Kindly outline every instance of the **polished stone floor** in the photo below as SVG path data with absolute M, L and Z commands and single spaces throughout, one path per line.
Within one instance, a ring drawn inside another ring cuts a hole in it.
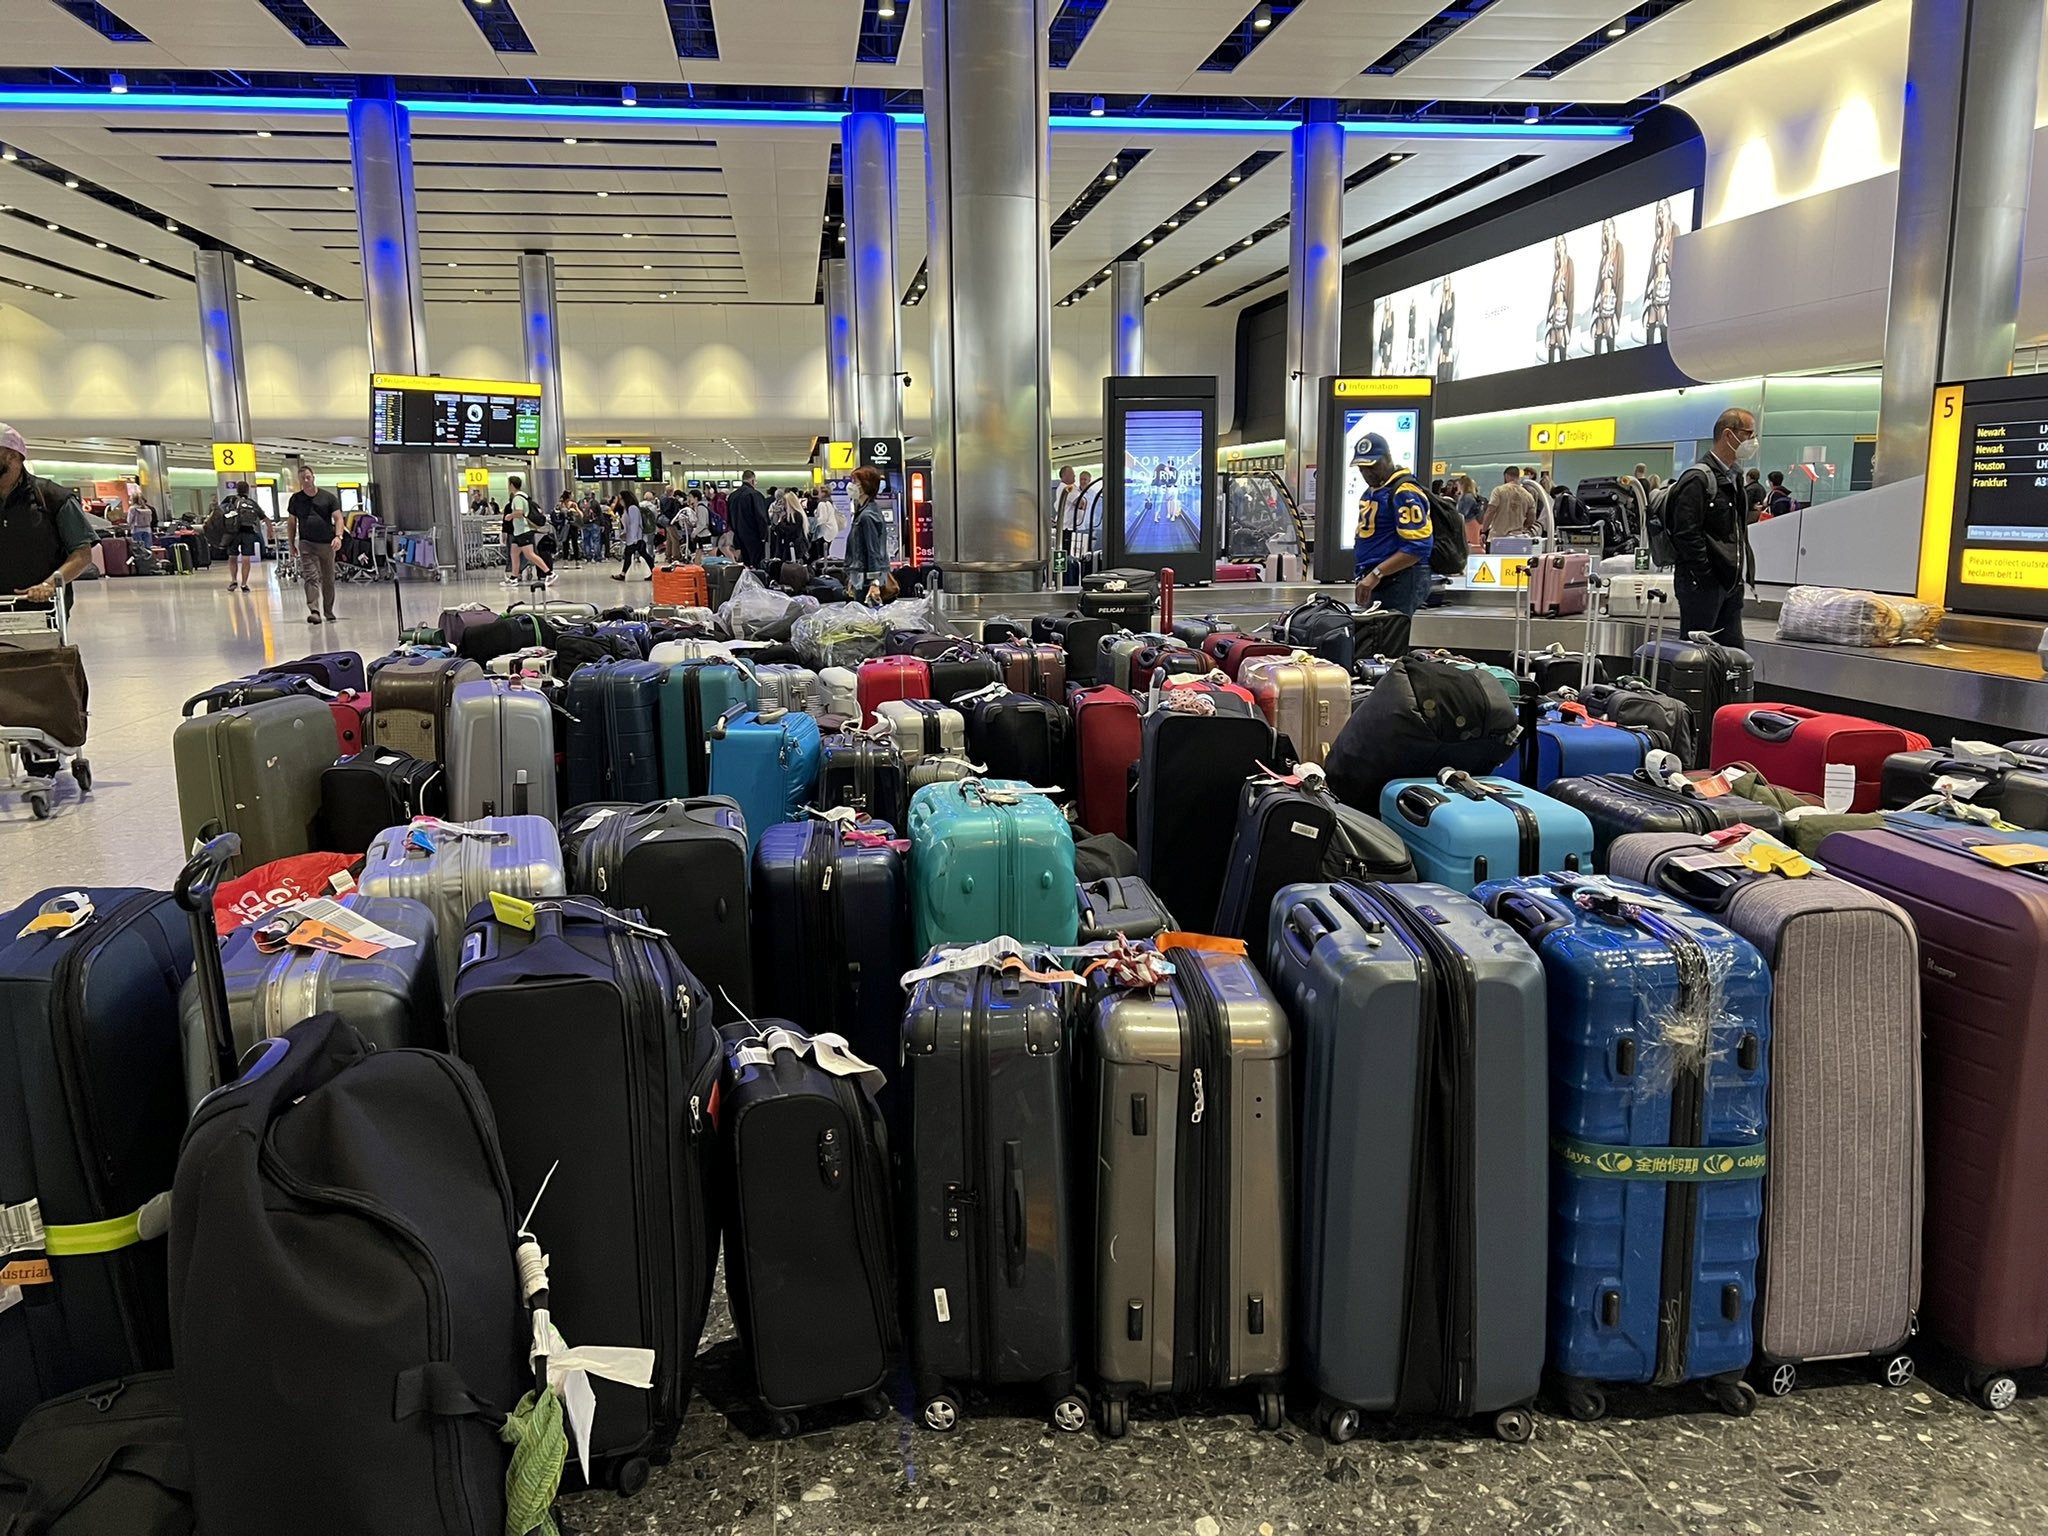
M 1123 1443 L 1052 1433 L 1028 1403 L 974 1417 L 948 1438 L 847 1412 L 815 1414 L 794 1440 L 776 1441 L 744 1395 L 744 1367 L 721 1313 L 707 1337 L 696 1398 L 673 1459 L 635 1500 L 588 1494 L 566 1504 L 571 1529 L 586 1536 L 831 1533 L 1264 1536 L 1284 1532 L 1423 1533 L 1779 1533 L 2048 1532 L 2048 1371 L 2025 1374 L 2018 1406 L 1994 1417 L 1962 1399 L 1954 1369 L 1930 1360 L 1927 1382 L 1888 1392 L 1859 1365 L 1815 1368 L 1812 1384 L 1740 1421 L 1721 1416 L 1690 1393 L 1616 1392 L 1614 1417 L 1591 1427 L 1543 1414 L 1534 1443 L 1516 1448 L 1443 1424 L 1372 1425 L 1350 1446 L 1329 1446 L 1297 1415 L 1278 1434 L 1258 1434 L 1236 1400 L 1192 1405 L 1187 1417 L 1142 1412 Z M 92 676 L 95 795 L 81 804 L 67 784 L 54 820 L 35 824 L 13 796 L 0 796 L 0 906 L 52 884 L 168 883 L 181 857 L 169 743 L 183 699 L 208 684 L 311 649 L 354 648 L 372 656 L 388 648 L 398 627 L 391 588 L 343 587 L 338 627 L 306 626 L 298 593 L 280 594 L 262 570 L 251 595 L 229 594 L 218 570 L 189 577 L 101 582 L 80 589 L 75 632 Z M 455 586 L 406 585 L 406 623 L 429 623 L 450 598 L 501 603 L 507 590 L 481 574 Z M 622 588 L 597 573 L 569 570 L 555 595 L 611 603 Z M 645 602 L 646 581 L 624 589 Z

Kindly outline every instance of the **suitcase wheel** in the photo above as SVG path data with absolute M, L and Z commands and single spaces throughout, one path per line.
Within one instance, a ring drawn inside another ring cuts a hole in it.
M 949 1394 L 942 1393 L 925 1401 L 920 1410 L 920 1419 L 926 1428 L 937 1433 L 949 1433 L 957 1427 L 961 1416 L 958 1401 Z
M 1890 1388 L 1901 1388 L 1911 1383 L 1916 1376 L 1916 1363 L 1911 1355 L 1899 1354 L 1886 1359 L 1883 1363 L 1881 1374 L 1882 1384 Z
M 1254 1419 L 1255 1427 L 1261 1430 L 1274 1431 L 1282 1427 L 1285 1416 L 1283 1392 L 1278 1388 L 1261 1388 L 1258 1393 Z
M 800 1420 L 796 1414 L 785 1412 L 773 1412 L 770 1417 L 770 1429 L 777 1438 L 784 1439 L 792 1438 L 799 1432 Z
M 863 1416 L 873 1421 L 879 1421 L 888 1417 L 894 1406 L 887 1392 L 881 1389 L 876 1389 L 859 1400 Z
M 1720 1411 L 1734 1417 L 1747 1417 L 1753 1414 L 1759 1398 L 1757 1391 L 1746 1380 L 1718 1378 L 1709 1381 L 1706 1385 L 1707 1395 Z
M 1607 1412 L 1607 1401 L 1601 1388 L 1594 1383 L 1565 1379 L 1559 1383 L 1559 1394 L 1569 1416 L 1579 1422 L 1594 1422 L 1604 1418 Z
M 1070 1392 L 1056 1401 L 1051 1412 L 1051 1421 L 1056 1429 L 1065 1433 L 1074 1433 L 1086 1429 L 1089 1421 L 1088 1400 L 1078 1392 Z
M 1493 1427 L 1495 1435 L 1505 1443 L 1522 1444 L 1532 1441 L 1535 1430 L 1534 1414 L 1523 1408 L 1512 1408 L 1500 1411 L 1495 1417 Z
M 1318 1414 L 1319 1428 L 1325 1439 L 1333 1445 L 1343 1445 L 1355 1438 L 1361 1426 L 1361 1416 L 1355 1408 L 1325 1402 Z
M 615 1466 L 610 1480 L 612 1488 L 622 1497 L 630 1498 L 641 1492 L 649 1481 L 650 1469 L 649 1461 L 643 1457 L 630 1457 L 621 1461 Z
M 1122 1398 L 1103 1398 L 1098 1405 L 1098 1424 L 1104 1436 L 1113 1439 L 1122 1439 L 1128 1432 L 1128 1403 Z
M 1970 1396 L 1984 1408 L 1993 1412 L 2003 1412 L 2013 1405 L 2018 1395 L 2018 1386 L 2013 1376 L 2004 1372 L 1973 1372 L 1966 1377 L 1966 1386 Z
M 1796 1366 L 1788 1362 L 1759 1368 L 1757 1375 L 1761 1389 L 1773 1398 L 1788 1396 L 1798 1385 L 1798 1372 Z

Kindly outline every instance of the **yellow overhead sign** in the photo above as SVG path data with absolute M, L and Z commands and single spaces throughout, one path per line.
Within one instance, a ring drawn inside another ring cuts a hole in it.
M 540 384 L 521 381 L 500 381 L 442 377 L 375 374 L 372 378 L 372 389 L 419 390 L 538 398 L 543 392 Z
M 488 489 L 490 485 L 490 472 L 487 467 L 473 466 L 465 466 L 463 473 L 463 481 L 465 489 Z
M 1394 398 L 1427 397 L 1433 394 L 1433 377 L 1384 377 L 1338 378 L 1333 381 L 1334 394 L 1340 398 Z
M 253 445 L 248 443 L 214 443 L 212 449 L 214 466 L 216 473 L 248 473 L 256 467 L 256 451 Z
M 1616 440 L 1618 424 L 1616 418 L 1609 417 L 1565 422 L 1532 424 L 1529 429 L 1528 448 L 1533 452 L 1582 450 L 1613 447 Z
M 826 444 L 828 473 L 849 473 L 857 467 L 857 448 L 854 442 L 829 442 Z

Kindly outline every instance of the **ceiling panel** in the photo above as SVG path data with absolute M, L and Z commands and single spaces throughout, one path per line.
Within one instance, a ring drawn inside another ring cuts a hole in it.
M 1198 77 L 1199 66 L 1251 9 L 1246 0 L 1110 0 L 1065 70 L 1055 72 L 1055 90 L 1123 93 L 1209 89 L 1226 76 Z
M 1629 101 L 1683 75 L 1827 7 L 1831 0 L 1694 0 L 1640 27 L 1549 80 L 1512 80 L 1490 93 L 1495 97 L 1542 102 Z
M 1205 77 L 1228 89 L 1250 93 L 1313 96 L 1332 96 L 1347 92 L 1362 71 L 1440 10 L 1435 0 L 1306 0 L 1230 73 Z
M 1529 69 L 1611 23 L 1625 6 L 1625 0 L 1499 0 L 1392 77 L 1373 77 L 1369 83 L 1386 86 L 1386 92 L 1399 99 L 1485 98 Z

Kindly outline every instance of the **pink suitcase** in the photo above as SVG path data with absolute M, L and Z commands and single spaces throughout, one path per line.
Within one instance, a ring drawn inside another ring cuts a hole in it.
M 348 757 L 362 750 L 371 740 L 372 701 L 370 693 L 351 689 L 332 696 L 328 701 L 335 723 L 339 745 L 339 756 Z
M 1590 556 L 1582 551 L 1536 555 L 1528 560 L 1528 580 L 1531 614 L 1539 619 L 1582 615 L 1587 609 Z

